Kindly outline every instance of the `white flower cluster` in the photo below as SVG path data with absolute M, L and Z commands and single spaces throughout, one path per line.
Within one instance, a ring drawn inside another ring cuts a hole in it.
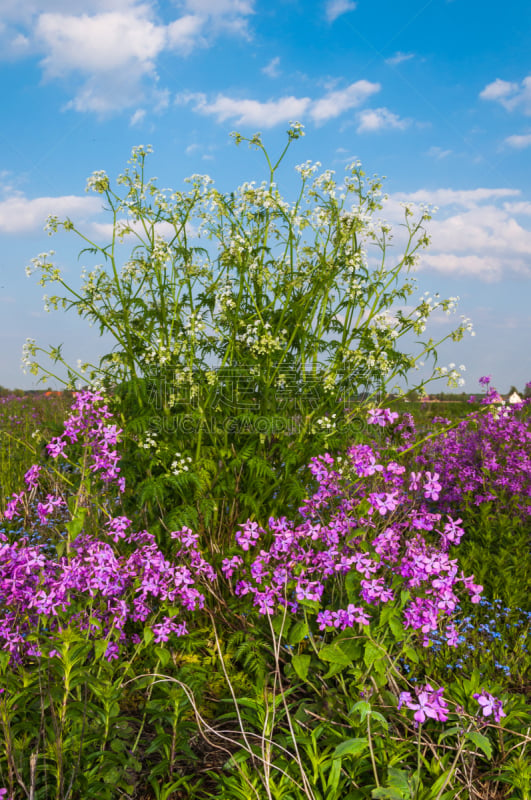
M 41 253 L 36 257 L 31 259 L 31 265 L 26 265 L 25 272 L 29 278 L 38 268 L 47 271 L 50 275 L 50 269 L 53 265 L 48 261 L 55 255 L 55 251 L 51 250 L 47 253 Z M 60 276 L 60 271 L 56 268 L 51 274 L 49 280 L 58 280 Z M 42 279 L 39 283 L 43 285 Z
M 372 321 L 372 325 L 375 329 L 386 333 L 391 339 L 395 339 L 399 334 L 399 322 L 396 317 L 387 310 L 382 312 L 381 312 L 374 317 Z
M 156 440 L 157 435 L 156 432 L 149 433 L 148 431 L 144 440 L 139 442 L 139 446 L 144 449 L 152 449 L 157 448 L 158 444 Z
M 210 176 L 205 174 L 193 174 L 185 179 L 185 183 L 191 184 L 192 188 L 188 194 L 191 198 L 199 196 L 203 198 L 206 196 L 211 194 L 211 188 L 214 182 Z M 177 192 L 171 195 L 171 200 L 180 205 L 183 201 L 183 196 Z
M 236 304 L 232 294 L 232 289 L 233 289 L 231 281 L 226 281 L 219 289 L 216 298 L 216 310 L 219 312 L 225 312 L 230 309 L 234 308 Z
M 304 125 L 297 121 L 290 121 L 290 126 L 287 132 L 288 136 L 292 139 L 297 139 L 301 137 L 305 136 Z
M 324 417 L 317 419 L 315 424 L 322 430 L 324 429 L 328 430 L 332 430 L 335 426 L 336 413 L 334 413 L 329 417 Z
M 172 257 L 171 250 L 169 243 L 160 236 L 156 235 L 151 251 L 151 259 L 161 265 L 163 265 L 170 261 Z
M 102 194 L 109 190 L 110 186 L 109 179 L 105 171 L 94 171 L 87 181 L 86 188 L 86 192 L 93 191 Z
M 299 165 L 295 165 L 295 170 L 300 174 L 303 179 L 306 179 L 314 175 L 317 171 L 322 165 L 321 162 L 312 162 L 311 160 L 307 160 L 307 161 Z
M 171 470 L 174 475 L 177 475 L 181 473 L 189 470 L 189 466 L 192 462 L 191 458 L 187 456 L 184 458 L 180 452 L 176 452 L 173 460 L 171 466 Z
M 326 170 L 313 180 L 311 195 L 314 193 L 322 193 L 331 198 L 335 198 L 336 194 L 337 184 L 334 177 L 335 175 L 335 170 Z
M 461 318 L 462 322 L 461 323 L 461 327 L 464 331 L 469 332 L 471 336 L 475 336 L 475 332 L 473 329 L 473 325 L 472 321 L 468 318 L 462 315 Z
M 203 319 L 204 312 L 193 311 L 189 315 L 187 320 L 184 326 L 185 329 L 191 332 L 204 331 L 206 327 L 205 323 Z
M 240 342 L 245 343 L 255 355 L 264 355 L 268 353 L 272 353 L 283 349 L 286 343 L 286 337 L 289 332 L 285 329 L 282 330 L 280 336 L 273 336 L 271 332 L 271 324 L 267 322 L 263 324 L 257 319 L 254 323 L 245 326 L 245 332 L 238 337 Z
M 450 363 L 447 367 L 436 367 L 435 371 L 438 377 L 447 377 L 447 386 L 455 388 L 465 386 L 465 381 L 461 376 L 461 372 L 466 370 L 465 366 L 460 364 L 459 371 L 454 363 Z
M 27 374 L 27 370 L 28 368 L 30 373 L 36 375 L 38 372 L 38 364 L 32 360 L 36 355 L 37 349 L 35 339 L 27 338 L 23 345 L 21 366 L 24 374 Z

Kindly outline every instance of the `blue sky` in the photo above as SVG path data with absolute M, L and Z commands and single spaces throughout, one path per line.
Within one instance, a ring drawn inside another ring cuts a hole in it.
M 43 230 L 48 213 L 70 218 L 88 232 L 106 220 L 97 198 L 84 192 L 87 177 L 97 169 L 116 177 L 126 165 L 132 146 L 151 143 L 150 170 L 163 186 L 181 189 L 185 176 L 207 172 L 222 191 L 230 191 L 243 181 L 266 178 L 256 151 L 235 147 L 229 135 L 235 128 L 247 136 L 261 130 L 265 144 L 274 154 L 282 148 L 290 120 L 302 121 L 307 135 L 295 143 L 278 182 L 287 195 L 296 182 L 295 165 L 310 159 L 341 174 L 345 163 L 359 157 L 367 174 L 387 175 L 384 188 L 391 199 L 381 214 L 396 224 L 398 202 L 431 203 L 439 208 L 428 228 L 433 240 L 417 268 L 418 290 L 460 297 L 456 325 L 461 314 L 473 320 L 476 336 L 441 347 L 439 364 L 465 364 L 465 391 L 476 391 L 478 377 L 489 373 L 502 393 L 531 381 L 531 63 L 529 57 L 531 7 L 527 0 L 514 0 L 506 13 L 493 0 L 410 0 L 406 3 L 339 0 L 147 0 L 0 0 L 0 60 L 3 112 L 0 133 L 0 385 L 34 388 L 35 378 L 20 371 L 22 345 L 28 336 L 42 346 L 62 344 L 70 362 L 93 359 L 107 351 L 95 332 L 73 314 L 43 311 L 42 287 L 24 272 L 31 259 L 52 247 L 68 280 L 76 281 L 85 262 L 77 260 L 78 245 L 65 237 L 50 240 Z M 445 329 L 442 320 L 435 320 L 434 336 Z

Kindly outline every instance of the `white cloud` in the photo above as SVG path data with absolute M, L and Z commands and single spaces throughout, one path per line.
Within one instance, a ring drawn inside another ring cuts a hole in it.
M 185 0 L 185 6 L 188 11 L 193 14 L 218 16 L 223 15 L 229 15 L 246 16 L 254 13 L 254 0 Z
M 386 108 L 378 108 L 374 109 L 367 109 L 360 112 L 358 116 L 358 123 L 357 133 L 374 132 L 392 129 L 405 130 L 410 124 L 410 120 L 401 118 Z
M 445 150 L 437 146 L 433 146 L 427 151 L 427 155 L 436 159 L 437 160 L 441 160 L 445 158 L 451 154 L 453 150 Z
M 183 54 L 187 54 L 192 51 L 197 44 L 206 44 L 206 39 L 198 37 L 203 27 L 203 21 L 200 17 L 191 15 L 186 15 L 174 21 L 167 26 L 167 41 L 170 49 L 174 49 Z
M 467 209 L 474 208 L 485 201 L 493 201 L 507 197 L 516 196 L 520 195 L 520 190 L 507 188 L 493 189 L 479 188 L 471 190 L 460 190 L 446 189 L 426 190 L 422 189 L 411 193 L 397 193 L 393 195 L 394 199 L 401 202 L 410 202 L 416 204 L 421 204 L 426 203 L 440 207 L 453 205 L 460 206 Z
M 205 95 L 200 93 L 186 93 L 178 96 L 177 101 L 181 103 L 192 103 L 194 110 L 200 113 L 217 116 L 219 123 L 231 118 L 239 125 L 259 126 L 269 128 L 281 122 L 299 118 L 303 116 L 311 102 L 310 98 L 298 98 L 291 96 L 283 97 L 273 101 L 262 102 L 250 99 L 239 100 L 222 95 L 218 95 L 214 101 L 208 103 Z
M 340 16 L 348 12 L 355 10 L 356 6 L 356 2 L 352 2 L 352 0 L 327 0 L 325 10 L 326 18 L 330 23 L 336 20 Z
M 101 199 L 94 197 L 74 196 L 42 197 L 29 199 L 22 194 L 17 193 L 3 199 L 0 203 L 0 231 L 7 234 L 27 234 L 42 231 L 49 215 L 53 214 L 61 218 L 80 218 L 85 219 L 94 215 L 101 211 Z
M 498 78 L 493 82 L 487 85 L 480 93 L 480 98 L 488 100 L 496 100 L 500 101 L 505 98 L 515 93 L 518 89 L 518 84 L 508 82 Z
M 511 111 L 520 108 L 525 115 L 531 116 L 531 74 L 522 80 L 520 84 L 512 82 L 508 82 L 498 78 L 483 89 L 479 95 L 481 99 L 499 102 L 506 110 Z
M 216 116 L 219 123 L 232 118 L 239 125 L 261 126 L 268 129 L 279 123 L 302 118 L 306 113 L 318 124 L 334 118 L 359 105 L 370 95 L 380 90 L 380 85 L 361 80 L 342 90 L 331 91 L 316 101 L 306 97 L 284 96 L 274 100 L 262 101 L 247 98 L 243 99 L 233 98 L 220 94 L 210 102 L 204 93 L 183 93 L 177 96 L 176 101 L 182 104 L 192 104 L 194 110 L 203 114 Z
M 69 79 L 68 86 L 74 85 L 74 95 L 66 107 L 82 111 L 107 113 L 138 105 L 139 101 L 157 106 L 158 59 L 163 52 L 171 52 L 184 57 L 197 48 L 208 46 L 213 38 L 221 32 L 248 37 L 247 19 L 254 11 L 254 0 L 183 0 L 180 16 L 173 11 L 174 19 L 168 18 L 171 11 L 159 0 L 26 0 L 22 3 L 14 0 L 0 0 L 0 58 L 20 56 L 26 54 L 40 55 L 44 77 L 48 80 Z M 161 22 L 163 10 L 167 20 Z
M 0 21 L 0 58 L 6 60 L 16 59 L 27 54 L 30 50 L 30 42 L 29 38 L 12 27 Z
M 280 63 L 280 57 L 275 57 L 264 67 L 260 70 L 269 77 L 274 78 L 278 77 L 281 73 L 278 68 Z
M 152 23 L 146 18 L 124 13 L 113 12 L 89 16 L 70 16 L 59 14 L 41 14 L 36 27 L 36 35 L 42 42 L 47 54 L 42 62 L 46 75 L 50 77 L 62 76 L 71 71 L 93 74 L 104 73 L 131 68 L 150 73 L 154 67 L 154 60 L 166 43 L 165 29 Z
M 393 56 L 385 59 L 385 63 L 391 66 L 395 66 L 406 61 L 413 59 L 416 55 L 413 53 L 406 53 L 399 51 Z
M 518 215 L 522 214 L 527 215 L 531 215 L 531 201 L 518 201 L 516 202 L 504 202 L 503 207 L 507 212 Z
M 323 122 L 339 116 L 346 111 L 354 107 L 358 107 L 371 95 L 379 91 L 381 87 L 379 83 L 374 83 L 364 80 L 360 80 L 341 90 L 331 91 L 321 99 L 314 102 L 311 108 L 310 115 L 317 122 Z
M 531 214 L 531 202 L 519 200 L 513 201 L 504 198 L 519 197 L 521 191 L 508 188 L 480 188 L 473 190 L 438 189 L 393 194 L 385 207 L 385 213 L 397 231 L 396 225 L 403 220 L 402 202 L 411 203 L 416 211 L 424 204 L 434 205 L 439 207 L 431 221 L 427 223 L 427 230 L 431 237 L 431 243 L 427 251 L 421 252 L 419 269 L 464 277 L 471 276 L 487 282 L 498 281 L 509 274 L 531 278 L 531 265 L 529 259 L 531 248 L 531 229 L 521 225 L 515 216 Z
M 512 135 L 508 137 L 504 140 L 506 144 L 513 148 L 518 149 L 524 149 L 531 146 L 531 133 L 527 134 L 519 135 Z
M 67 77 L 73 73 L 81 76 L 82 84 L 68 107 L 81 111 L 104 113 L 131 106 L 146 98 L 145 79 L 150 79 L 152 85 L 157 84 L 156 61 L 162 50 L 174 50 L 182 54 L 189 53 L 197 41 L 203 24 L 200 18 L 184 16 L 166 26 L 156 24 L 147 17 L 147 8 L 139 7 L 131 11 L 102 13 L 91 16 L 85 14 L 80 16 L 47 13 L 40 15 L 35 28 L 35 37 L 46 54 L 41 63 L 47 79 Z M 148 91 L 147 96 L 157 98 Z
M 140 124 L 144 119 L 146 115 L 146 109 L 137 109 L 132 116 L 130 120 L 130 125 L 133 126 Z
M 483 257 L 472 255 L 459 255 L 452 253 L 427 253 L 422 255 L 421 260 L 423 269 L 457 277 L 461 276 L 476 277 L 485 282 L 493 282 L 499 280 L 502 275 L 502 266 L 498 259 L 491 256 Z

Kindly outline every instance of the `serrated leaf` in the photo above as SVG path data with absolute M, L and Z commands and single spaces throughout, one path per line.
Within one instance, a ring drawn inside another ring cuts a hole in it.
M 374 644 L 370 641 L 365 642 L 364 655 L 364 662 L 367 668 L 370 668 L 377 660 L 381 660 L 382 656 L 381 650 Z
M 490 740 L 486 736 L 482 734 L 477 731 L 470 731 L 465 734 L 465 737 L 471 741 L 480 749 L 481 749 L 486 756 L 490 760 L 492 757 L 492 746 Z
M 289 643 L 293 645 L 297 644 L 305 638 L 309 633 L 309 627 L 307 621 L 301 621 L 293 625 L 289 632 L 287 639 Z
M 333 643 L 332 644 L 326 645 L 321 648 L 319 652 L 319 658 L 324 661 L 330 662 L 336 665 L 340 665 L 344 667 L 348 666 L 351 662 L 351 659 L 337 644 Z
M 298 676 L 301 680 L 305 681 L 307 677 L 311 660 L 311 655 L 294 655 L 292 658 L 292 664 L 295 671 Z
M 416 664 L 419 663 L 419 657 L 416 651 L 413 647 L 408 645 L 408 646 L 404 647 L 402 652 L 409 660 Z
M 401 792 L 409 792 L 409 774 L 405 771 L 392 767 L 388 767 L 388 782 L 390 787 Z

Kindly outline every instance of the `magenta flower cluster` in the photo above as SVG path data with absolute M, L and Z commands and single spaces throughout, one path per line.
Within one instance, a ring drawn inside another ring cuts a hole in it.
M 27 536 L 11 543 L 6 534 L 0 532 L 0 646 L 9 652 L 16 663 L 25 656 L 54 655 L 54 638 L 68 625 L 73 625 L 90 639 L 108 640 L 107 659 L 119 658 L 119 648 L 124 642 L 139 642 L 139 632 L 147 625 L 152 632 L 155 643 L 166 642 L 171 635 L 181 636 L 187 632 L 186 620 L 178 617 L 178 606 L 184 611 L 193 611 L 204 607 L 204 596 L 196 586 L 200 579 L 215 580 L 213 568 L 201 557 L 195 536 L 188 529 L 171 535 L 179 543 L 174 561 L 169 561 L 159 549 L 152 534 L 146 531 L 132 532 L 132 520 L 104 512 L 106 518 L 102 526 L 102 537 L 95 538 L 82 531 L 71 544 L 68 555 L 50 554 L 50 545 L 32 545 Z M 119 457 L 114 449 L 119 432 L 114 425 L 104 424 L 110 416 L 98 393 L 82 392 L 76 396 L 72 414 L 66 421 L 64 434 L 52 441 L 48 449 L 54 459 L 63 456 L 68 443 L 80 443 L 88 452 L 87 469 L 98 475 L 108 487 L 114 480 L 123 492 L 123 479 L 119 477 Z M 36 504 L 39 521 L 50 520 L 55 510 L 66 504 L 64 500 L 49 495 L 46 502 Z M 31 492 L 37 492 L 40 469 L 35 465 L 26 474 L 26 483 Z M 14 518 L 24 493 L 20 493 L 10 500 L 6 517 Z M 40 644 L 35 642 L 34 633 L 43 628 L 47 631 Z
M 69 415 L 64 424 L 64 431 L 61 436 L 52 438 L 46 448 L 50 456 L 54 459 L 65 456 L 65 449 L 69 444 L 80 443 L 84 449 L 87 457 L 87 468 L 106 486 L 114 482 L 121 493 L 125 488 L 125 479 L 119 475 L 121 469 L 118 465 L 120 458 L 115 448 L 120 432 L 116 425 L 106 423 L 112 416 L 106 405 L 102 404 L 101 394 L 86 391 L 77 393 Z M 48 494 L 43 502 L 38 502 L 37 511 L 41 525 L 46 524 L 56 508 L 67 505 L 64 498 Z M 6 519 L 12 519 L 20 515 L 26 498 L 25 492 L 14 494 L 7 505 L 4 515 Z M 32 499 L 38 487 L 41 470 L 40 465 L 34 465 L 25 474 L 26 489 L 32 494 L 28 500 Z
M 502 409 L 491 405 L 498 395 L 494 389 L 489 389 L 482 401 L 488 407 L 480 413 L 472 414 L 459 423 L 457 427 L 429 441 L 415 457 L 417 464 L 433 469 L 438 473 L 441 484 L 438 500 L 438 510 L 447 511 L 480 505 L 495 500 L 498 508 L 503 507 L 521 518 L 531 516 L 531 421 L 520 413 L 523 406 L 529 404 L 529 400 Z
M 375 607 L 394 601 L 401 591 L 409 591 L 410 598 L 403 610 L 403 627 L 419 631 L 424 645 L 429 645 L 429 634 L 443 625 L 447 643 L 454 645 L 457 640 L 455 625 L 450 621 L 458 607 L 460 590 L 468 592 L 473 602 L 478 602 L 482 588 L 460 571 L 456 559 L 449 556 L 449 546 L 458 544 L 463 534 L 460 520 L 419 509 L 419 502 L 437 497 L 441 487 L 438 474 L 430 471 L 405 474 L 405 468 L 396 462 L 380 463 L 377 453 L 368 445 L 356 445 L 347 450 L 346 458 L 333 458 L 329 453 L 312 459 L 310 467 L 319 487 L 299 511 L 303 521 L 297 524 L 285 518 L 269 518 L 268 531 L 251 520 L 241 526 L 235 540 L 247 556 L 236 555 L 223 559 L 222 568 L 225 578 L 232 580 L 236 596 L 249 595 L 259 613 L 273 615 L 280 605 L 295 613 L 304 601 L 315 601 L 324 607 L 316 613 L 319 630 L 338 629 L 369 624 Z M 357 574 L 357 600 L 342 609 L 325 607 L 330 596 L 326 586 L 336 575 Z

